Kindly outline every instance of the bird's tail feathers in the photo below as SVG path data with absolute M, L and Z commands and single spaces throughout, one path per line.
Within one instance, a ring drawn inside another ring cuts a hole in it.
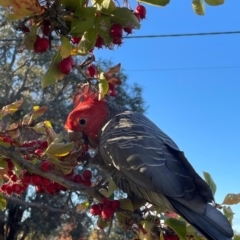
M 182 216 L 202 234 L 209 240 L 231 240 L 233 236 L 233 231 L 231 226 L 227 218 L 217 209 L 211 205 L 209 203 L 207 206 L 205 215 L 200 215 L 195 212 L 194 212 L 181 203 L 176 200 L 172 199 L 168 199 L 176 210 L 176 212 Z

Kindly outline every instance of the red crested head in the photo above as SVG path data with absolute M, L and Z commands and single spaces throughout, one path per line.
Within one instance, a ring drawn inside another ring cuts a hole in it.
M 101 129 L 107 121 L 108 111 L 105 99 L 101 100 L 98 100 L 98 96 L 96 92 L 90 92 L 86 90 L 77 93 L 74 97 L 74 105 L 75 107 L 72 112 L 68 115 L 67 120 L 65 124 L 65 128 L 69 133 L 73 131 L 76 135 L 78 132 L 81 137 L 81 134 L 89 139 L 90 144 L 94 145 L 98 144 L 99 138 L 99 134 Z

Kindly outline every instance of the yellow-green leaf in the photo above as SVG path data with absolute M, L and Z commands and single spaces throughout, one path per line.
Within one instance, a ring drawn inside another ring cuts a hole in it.
M 205 10 L 204 3 L 203 4 L 202 0 L 192 0 L 192 7 L 195 13 L 199 15 L 204 15 Z
M 23 99 L 21 99 L 17 101 L 3 107 L 0 111 L 0 120 L 5 116 L 9 114 L 11 114 L 17 111 L 18 109 L 19 111 L 19 109 L 23 103 Z
M 77 50 L 79 54 L 84 56 L 88 54 L 89 54 L 89 52 L 94 46 L 96 42 L 97 36 L 96 29 L 94 28 L 88 29 L 90 30 L 85 31 L 80 42 L 78 46 L 78 50 Z
M 29 50 L 33 50 L 34 48 L 34 44 L 36 40 L 37 36 L 37 34 L 38 26 L 33 26 L 30 28 L 30 32 L 24 34 L 23 44 L 24 42 L 24 44 Z
M 0 210 L 2 210 L 3 211 L 6 207 L 7 204 L 6 199 L 4 199 L 2 194 L 0 192 Z
M 8 18 L 12 20 L 16 20 L 29 16 L 41 14 L 42 10 L 38 0 L 0 0 L 0 6 L 7 8 L 8 16 Z M 10 8 L 11 10 L 11 11 L 9 10 Z
M 40 108 L 39 106 L 35 106 L 33 109 L 35 110 L 33 112 L 30 119 L 30 123 L 38 117 L 43 115 L 46 111 L 48 108 L 45 106 Z
M 49 68 L 41 80 L 42 88 L 44 88 L 50 85 L 54 84 L 59 80 L 63 79 L 64 75 L 64 74 L 59 71 L 58 67 L 58 63 L 62 60 L 61 55 L 59 50 L 54 56 L 53 55 L 52 61 Z
M 58 143 L 52 142 L 48 147 L 45 152 L 45 154 L 47 154 L 51 155 L 55 157 L 62 157 L 68 155 L 70 151 L 74 148 L 74 144 L 73 142 L 69 143 Z
M 146 3 L 151 5 L 160 6 L 165 6 L 171 1 L 169 0 L 138 0 L 138 2 L 141 2 Z
M 97 226 L 101 229 L 103 229 L 107 227 L 109 222 L 107 221 L 105 221 L 99 216 L 97 223 Z
M 240 193 L 238 194 L 227 194 L 222 204 L 232 205 L 234 204 L 238 204 L 240 201 Z
M 205 0 L 205 1 L 208 5 L 215 6 L 222 5 L 224 2 L 224 0 Z
M 89 204 L 90 206 L 89 202 L 84 202 L 80 204 L 76 207 L 77 212 L 80 212 L 84 211 L 89 208 Z
M 99 86 L 99 94 L 98 98 L 99 100 L 103 99 L 106 94 L 108 93 L 109 87 L 108 81 L 106 79 L 103 72 L 100 73 L 100 74 L 98 86 Z
M 186 228 L 186 222 L 184 221 L 172 218 L 168 218 L 165 220 L 165 224 L 174 230 L 175 233 L 179 236 L 180 240 L 185 240 L 186 238 L 187 229 Z
M 216 186 L 216 185 L 211 176 L 208 172 L 203 172 L 204 178 L 207 183 L 211 189 L 213 194 L 214 195 L 215 195 L 217 187 Z
M 133 211 L 133 207 L 132 203 L 130 199 L 126 198 L 127 199 L 121 199 L 119 200 L 120 204 L 120 208 L 124 210 Z
M 70 55 L 72 50 L 72 46 L 68 38 L 64 37 L 63 35 L 61 38 L 61 46 L 60 53 L 62 57 L 62 58 L 66 58 Z
M 112 196 L 114 192 L 117 188 L 117 187 L 115 183 L 112 179 L 109 180 L 108 191 L 107 196 L 108 198 Z

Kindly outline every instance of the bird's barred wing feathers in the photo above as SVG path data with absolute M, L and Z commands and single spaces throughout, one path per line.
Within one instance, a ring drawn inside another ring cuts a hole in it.
M 196 178 L 201 183 L 198 185 L 204 189 L 208 186 L 196 173 L 186 159 L 179 158 L 176 153 L 181 153 L 175 143 L 153 123 L 142 114 L 128 111 L 115 116 L 102 130 L 100 149 L 102 155 L 107 164 L 113 164 L 118 170 L 122 172 L 125 177 L 141 188 L 174 198 L 180 198 L 183 200 L 192 200 L 195 196 L 198 187 L 194 181 Z M 212 197 L 210 189 L 206 194 L 210 200 Z

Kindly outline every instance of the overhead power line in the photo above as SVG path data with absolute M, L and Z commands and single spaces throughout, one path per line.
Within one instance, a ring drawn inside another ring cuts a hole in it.
M 189 33 L 182 33 L 176 34 L 178 33 L 172 34 L 161 34 L 151 35 L 133 36 L 126 36 L 122 38 L 129 39 L 146 38 L 158 38 L 175 37 L 184 37 L 201 36 L 209 36 L 225 35 L 236 34 L 240 34 L 240 31 L 226 31 L 222 32 L 207 32 Z M 24 40 L 22 39 L 24 38 L 0 38 L 0 41 L 3 42 L 20 41 Z M 58 41 L 61 40 L 56 38 L 52 40 L 56 40 Z
M 135 36 L 128 36 L 123 38 L 157 38 L 174 37 L 187 37 L 198 36 L 202 36 L 219 35 L 225 35 L 236 34 L 240 34 L 240 31 L 226 31 L 224 32 L 206 32 L 192 33 L 188 33 L 172 34 L 168 34 L 152 35 Z

